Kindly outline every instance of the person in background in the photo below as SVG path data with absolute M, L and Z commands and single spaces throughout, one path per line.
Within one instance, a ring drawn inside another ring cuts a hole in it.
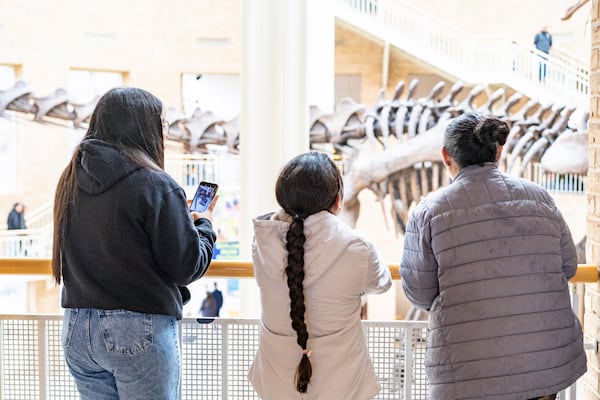
M 219 317 L 220 315 L 220 311 L 223 305 L 223 297 L 222 293 L 217 287 L 217 282 L 214 282 L 214 290 L 212 291 L 212 295 L 214 298 L 216 302 L 217 307 L 216 316 Z
M 7 220 L 7 229 L 10 230 L 26 229 L 26 227 L 24 215 L 25 211 L 25 207 L 23 203 L 18 202 L 14 204 L 14 205 L 11 211 L 9 212 Z
M 534 37 L 534 44 L 537 50 L 538 50 L 546 55 L 549 54 L 552 47 L 552 35 L 548 31 L 547 26 L 542 26 L 540 30 Z M 540 56 L 539 67 L 539 78 L 540 82 L 546 78 L 547 57 L 543 56 Z
M 185 286 L 198 279 L 206 272 L 211 260 L 216 236 L 211 223 L 216 197 L 204 213 L 189 212 L 184 190 L 164 171 L 164 144 L 168 125 L 165 120 L 161 101 L 146 90 L 135 88 L 114 88 L 100 98 L 91 117 L 89 127 L 58 182 L 54 206 L 54 236 L 52 266 L 55 283 L 63 282 L 62 305 L 65 309 L 61 339 L 67 364 L 82 400 L 144 399 L 169 400 L 179 399 L 180 369 L 180 346 L 177 320 L 181 319 L 184 297 L 189 297 L 189 292 Z
M 411 214 L 407 226 L 400 269 L 402 286 L 412 304 L 429 312 L 429 330 L 425 363 L 429 384 L 429 398 L 433 400 L 475 399 L 490 400 L 555 399 L 556 393 L 572 385 L 586 370 L 586 357 L 583 347 L 582 328 L 571 306 L 567 280 L 575 274 L 577 266 L 576 250 L 568 227 L 552 198 L 544 189 L 532 182 L 506 175 L 499 171 L 497 163 L 509 131 L 508 125 L 500 119 L 477 113 L 468 113 L 453 120 L 446 128 L 442 151 L 443 160 L 452 179 L 452 183 L 423 199 Z
M 25 211 L 25 205 L 20 202 L 14 204 L 12 209 L 9 213 L 7 219 L 7 230 L 20 230 L 27 229 L 26 227 L 24 215 Z M 16 233 L 9 238 L 8 247 L 8 255 L 14 257 L 27 255 L 27 251 L 24 247 L 23 239 L 26 236 Z
M 294 157 L 281 171 L 276 183 L 275 194 L 281 210 L 256 218 L 254 224 L 253 260 L 255 276 L 260 291 L 262 311 L 258 351 L 247 377 L 262 400 L 300 399 L 357 400 L 370 399 L 377 395 L 380 389 L 367 348 L 360 317 L 361 298 L 364 293 L 382 293 L 389 289 L 392 283 L 389 269 L 369 240 L 343 223 L 337 216 L 341 210 L 343 187 L 340 172 L 328 155 L 316 151 Z
M 206 292 L 206 296 L 203 300 L 201 304 L 200 312 L 203 317 L 214 317 L 218 316 L 218 305 L 216 300 L 211 291 L 207 290 Z

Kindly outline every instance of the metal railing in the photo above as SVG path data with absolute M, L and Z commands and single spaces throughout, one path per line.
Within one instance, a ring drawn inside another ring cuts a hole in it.
M 181 399 L 258 399 L 246 377 L 258 346 L 258 333 L 259 321 L 254 319 L 216 319 L 202 324 L 195 318 L 184 318 L 180 324 L 182 367 Z M 58 315 L 0 315 L 0 398 L 7 400 L 35 399 L 44 400 L 56 399 L 65 400 L 78 398 L 74 384 L 66 366 L 60 341 L 62 326 L 62 317 Z M 375 399 L 427 399 L 427 381 L 424 369 L 425 343 L 427 331 L 427 321 L 362 321 L 369 350 L 382 391 Z M 0 275 L 48 275 L 50 271 L 50 260 L 45 258 L 0 258 Z M 253 278 L 252 262 L 214 260 L 206 276 Z M 598 281 L 598 270 L 596 265 L 579 265 L 577 273 L 570 283 Z M 394 280 L 400 280 L 399 265 L 389 265 Z M 597 350 L 597 343 L 589 342 L 585 347 Z M 559 399 L 567 397 L 567 392 L 562 392 Z
M 218 156 L 212 155 L 207 155 L 191 154 L 189 155 L 171 155 L 165 158 L 165 171 L 170 175 L 183 187 L 196 186 L 203 180 L 214 182 L 219 180 L 217 174 L 217 168 Z
M 259 321 L 254 319 L 224 319 L 218 318 L 207 324 L 197 322 L 196 318 L 186 318 L 180 323 L 182 375 L 180 399 L 258 399 L 246 377 L 258 347 Z M 44 400 L 66 400 L 79 398 L 71 376 L 66 366 L 60 341 L 63 317 L 42 315 L 0 315 L 0 398 L 7 400 L 39 399 Z M 386 322 L 363 321 L 363 325 L 368 347 L 382 391 L 375 399 L 427 399 L 427 383 L 424 370 L 425 336 L 427 323 L 402 321 Z
M 550 192 L 559 193 L 582 194 L 587 194 L 587 175 L 572 173 L 563 174 L 553 173 L 544 170 L 539 163 L 533 163 L 528 175 L 524 178 L 529 179 L 541 186 Z
M 398 0 L 335 0 L 335 14 L 339 18 L 433 65 L 443 66 L 443 70 L 449 74 L 468 83 L 505 83 L 529 97 L 544 101 L 558 101 L 574 105 L 583 110 L 589 109 L 589 66 L 580 64 L 575 59 L 569 58 L 561 54 L 557 57 L 545 54 L 530 46 L 526 46 L 507 39 L 475 36 L 459 30 L 445 21 L 423 12 L 411 4 Z
M 52 225 L 46 225 L 45 227 L 32 229 L 14 230 L 6 230 L 0 231 L 0 257 L 50 257 L 52 249 L 52 235 L 53 237 Z

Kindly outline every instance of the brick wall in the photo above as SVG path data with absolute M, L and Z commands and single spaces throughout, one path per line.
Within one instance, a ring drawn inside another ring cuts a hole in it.
M 383 42 L 371 40 L 364 34 L 357 33 L 343 24 L 338 22 L 335 33 L 336 42 L 335 55 L 335 74 L 358 74 L 361 78 L 361 97 L 355 101 L 369 106 L 373 104 L 382 86 L 383 56 Z M 395 48 L 390 48 L 388 79 L 386 90 L 386 98 L 391 98 L 396 85 L 401 79 L 407 84 L 414 77 L 420 78 L 421 84 L 415 94 L 418 97 L 424 96 L 439 80 L 444 80 L 434 70 L 417 61 L 407 54 Z
M 600 0 L 592 0 L 592 38 L 591 61 L 591 89 L 589 151 L 588 191 L 587 244 L 586 253 L 588 262 L 600 265 L 600 70 L 599 66 L 600 52 Z M 600 340 L 600 284 L 587 284 L 585 298 L 584 331 L 588 340 L 595 339 Z M 599 355 L 588 351 L 588 373 L 585 380 L 584 392 L 586 400 L 600 400 L 600 360 Z
M 109 0 L 98 2 L 29 0 L 25 2 L 11 2 L 10 6 L 4 6 L 0 15 L 0 64 L 12 64 L 21 66 L 19 79 L 26 80 L 37 96 L 46 96 L 59 87 L 66 87 L 69 69 L 74 68 L 124 72 L 127 85 L 142 87 L 149 90 L 170 106 L 181 107 L 180 76 L 182 72 L 199 73 L 240 73 L 240 9 L 238 0 L 206 1 L 168 0 L 153 0 L 148 2 Z

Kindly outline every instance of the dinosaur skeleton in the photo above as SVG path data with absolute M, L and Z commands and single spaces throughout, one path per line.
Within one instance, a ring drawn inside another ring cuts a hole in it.
M 89 122 L 89 119 L 98 99 L 97 97 L 89 103 L 85 104 L 77 104 L 69 102 L 67 92 L 63 89 L 58 89 L 53 93 L 44 97 L 37 97 L 33 96 L 32 92 L 24 81 L 18 81 L 10 88 L 0 92 L 0 116 L 5 110 L 15 111 L 20 113 L 33 114 L 34 121 L 41 122 L 48 117 L 72 121 L 75 128 L 79 128 L 85 123 Z
M 575 124 L 572 120 L 576 111 L 574 107 L 556 104 L 541 104 L 532 98 L 514 112 L 524 96 L 516 92 L 502 103 L 505 94 L 504 89 L 497 89 L 478 108 L 474 103 L 484 92 L 484 85 L 475 85 L 460 102 L 457 97 L 465 88 L 462 82 L 455 82 L 442 97 L 446 85 L 442 80 L 434 85 L 425 97 L 419 98 L 415 96 L 419 81 L 413 78 L 406 86 L 404 81 L 398 82 L 391 97 L 388 101 L 382 88 L 372 108 L 358 103 L 350 98 L 341 99 L 332 113 L 323 113 L 317 106 L 311 106 L 309 112 L 311 147 L 329 145 L 343 159 L 345 208 L 342 217 L 354 227 L 360 211 L 358 196 L 363 189 L 371 189 L 382 203 L 388 195 L 391 201 L 391 215 L 396 233 L 403 233 L 410 206 L 428 193 L 448 183 L 448 177 L 440 159 L 444 129 L 453 118 L 469 111 L 476 111 L 502 118 L 511 128 L 499 165 L 507 172 L 525 176 L 533 162 L 539 162 L 546 171 L 557 174 L 576 173 L 585 174 L 587 170 L 587 122 L 590 113 L 583 112 Z M 236 154 L 240 151 L 239 119 L 225 120 L 208 111 L 197 109 L 189 119 L 181 112 L 169 107 L 166 111 L 166 118 L 169 122 L 169 140 L 182 143 L 185 152 L 210 152 L 210 145 L 224 147 L 228 152 Z M 23 81 L 18 81 L 14 86 L 0 93 L 0 115 L 6 110 L 33 115 L 35 121 L 41 122 L 50 117 L 71 121 L 76 129 L 88 122 L 97 99 L 87 104 L 70 104 L 66 91 L 60 88 L 47 97 L 35 97 Z
M 371 125 L 373 129 L 366 129 L 365 141 L 377 142 L 379 150 L 363 150 L 365 145 L 355 147 L 350 163 L 344 166 L 344 210 L 341 216 L 350 226 L 355 226 L 360 210 L 358 194 L 366 188 L 374 192 L 378 200 L 382 201 L 389 195 L 391 202 L 391 213 L 396 233 L 403 233 L 411 205 L 428 193 L 447 183 L 448 177 L 442 164 L 440 155 L 445 127 L 456 116 L 469 111 L 476 111 L 503 119 L 508 123 L 511 129 L 499 166 L 509 173 L 515 172 L 520 176 L 526 176 L 533 163 L 540 163 L 546 172 L 559 174 L 574 173 L 586 174 L 587 168 L 587 121 L 590 114 L 582 112 L 579 122 L 573 123 L 574 107 L 539 103 L 532 99 L 515 111 L 523 96 L 516 92 L 500 105 L 496 105 L 504 96 L 504 89 L 498 89 L 479 107 L 474 106 L 475 99 L 483 93 L 483 86 L 474 86 L 461 103 L 455 99 L 464 86 L 459 82 L 454 84 L 443 99 L 437 100 L 443 90 L 443 82 L 437 83 L 426 97 L 415 100 L 413 95 L 417 82 L 413 80 L 409 86 L 412 90 L 402 99 L 400 94 L 404 85 L 398 84 L 391 100 L 385 101 L 383 94 L 379 95 L 371 112 L 366 113 L 365 127 Z M 565 153 L 574 154 L 566 160 Z

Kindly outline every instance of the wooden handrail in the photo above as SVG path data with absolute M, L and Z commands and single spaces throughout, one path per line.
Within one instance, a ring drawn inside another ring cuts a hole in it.
M 48 258 L 0 258 L 0 275 L 51 275 L 51 260 Z M 247 261 L 227 260 L 213 260 L 209 269 L 205 276 L 231 278 L 254 278 L 252 262 Z
M 0 258 L 0 275 L 51 275 L 51 260 L 48 258 Z M 228 260 L 213 260 L 209 269 L 205 276 L 212 277 L 235 278 L 254 278 L 252 262 L 248 261 Z M 599 273 L 597 265 L 591 264 L 579 264 L 576 274 L 570 281 L 572 283 L 594 283 L 599 281 Z M 400 280 L 399 264 L 390 264 L 389 266 L 393 280 Z
M 594 283 L 599 281 L 599 275 L 598 266 L 593 264 L 578 264 L 577 272 L 574 277 L 569 280 L 570 283 Z

